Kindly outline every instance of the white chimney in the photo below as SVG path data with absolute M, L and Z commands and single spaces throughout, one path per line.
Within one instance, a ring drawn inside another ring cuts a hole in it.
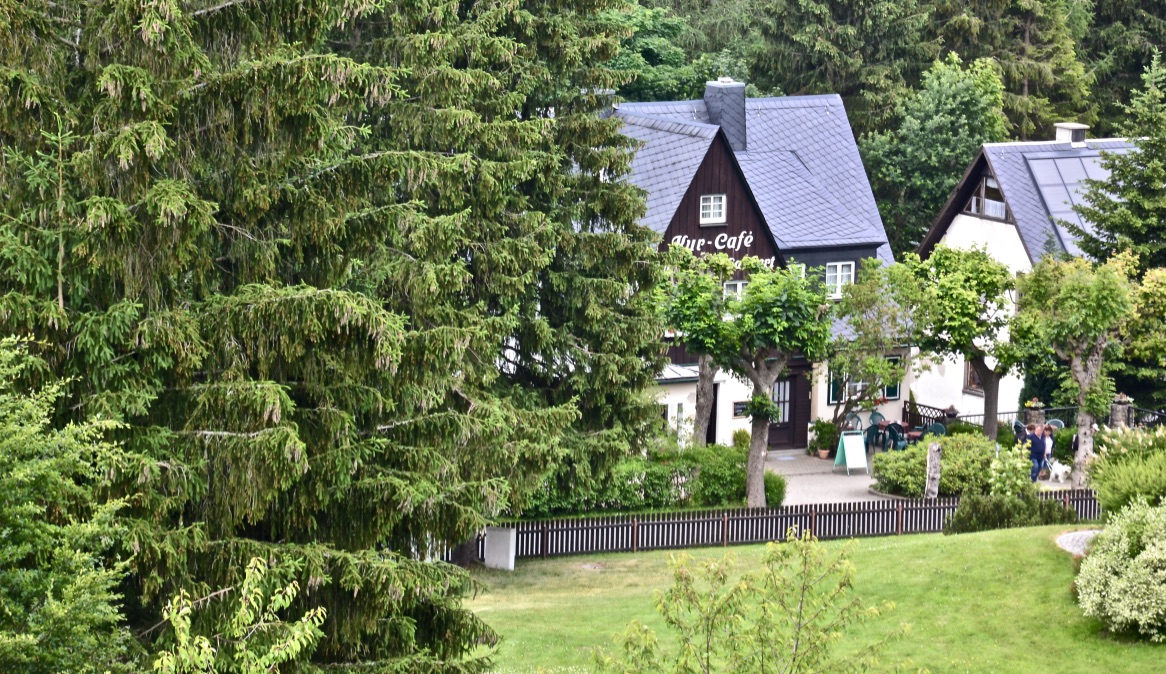
M 1056 142 L 1067 142 L 1071 143 L 1072 147 L 1085 147 L 1086 133 L 1089 127 L 1088 125 L 1074 122 L 1061 122 L 1053 124 L 1056 130 Z

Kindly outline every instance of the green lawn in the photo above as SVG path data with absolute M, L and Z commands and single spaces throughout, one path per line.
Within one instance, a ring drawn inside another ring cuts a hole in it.
M 1151 645 L 1110 637 L 1096 622 L 1082 617 L 1070 591 L 1075 573 L 1073 560 L 1053 543 L 1065 527 L 1046 527 L 954 536 L 930 535 L 859 539 L 852 557 L 857 569 L 856 592 L 867 602 L 893 601 L 897 609 L 879 622 L 858 627 L 848 638 L 857 642 L 874 639 L 902 622 L 911 625 L 911 634 L 890 646 L 883 661 L 908 663 L 935 672 L 1046 672 L 1096 674 L 1166 672 L 1166 645 Z M 609 645 L 630 619 L 637 618 L 660 631 L 663 627 L 652 606 L 653 590 L 667 586 L 669 551 L 521 561 L 514 573 L 483 571 L 475 573 L 486 589 L 468 604 L 505 638 L 497 656 L 497 672 L 584 672 L 590 669 L 592 647 Z M 731 548 L 742 570 L 759 566 L 760 546 Z M 697 559 L 722 555 L 724 548 L 690 550 Z

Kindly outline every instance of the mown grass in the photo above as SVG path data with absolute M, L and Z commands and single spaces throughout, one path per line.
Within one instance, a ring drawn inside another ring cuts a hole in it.
M 883 661 L 927 668 L 933 673 L 979 672 L 1147 673 L 1166 672 L 1166 645 L 1152 645 L 1109 635 L 1098 622 L 1082 617 L 1072 592 L 1076 563 L 1053 542 L 1065 527 L 1045 527 L 953 536 L 929 535 L 862 539 L 853 543 L 852 558 L 858 570 L 855 592 L 869 603 L 892 601 L 897 608 L 880 621 L 855 628 L 839 647 L 876 640 L 903 622 L 911 625 L 910 635 L 889 645 Z M 496 656 L 496 672 L 590 672 L 593 648 L 611 646 L 628 621 L 636 618 L 663 633 L 665 627 L 653 608 L 653 591 L 669 584 L 668 551 L 520 561 L 514 573 L 483 570 L 474 573 L 485 589 L 468 605 L 505 638 Z M 762 546 L 731 548 L 742 571 L 759 567 Z M 722 556 L 724 548 L 689 550 L 697 560 Z

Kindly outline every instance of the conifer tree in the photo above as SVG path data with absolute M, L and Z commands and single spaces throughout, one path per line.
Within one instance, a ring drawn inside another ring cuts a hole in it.
M 98 413 L 127 424 L 120 437 L 135 457 L 113 472 L 127 503 L 127 553 L 133 553 L 126 609 L 131 625 L 150 650 L 166 648 L 167 629 L 147 630 L 161 621 L 164 599 L 185 590 L 194 599 L 243 582 L 246 562 L 256 556 L 299 571 L 293 614 L 327 609 L 315 657 L 319 665 L 375 666 L 387 671 L 477 671 L 488 663 L 467 656 L 495 635 L 459 603 L 466 576 L 432 559 L 467 537 L 567 454 L 580 465 L 600 468 L 631 444 L 652 416 L 643 388 L 659 360 L 659 329 L 649 300 L 657 276 L 649 233 L 635 225 L 643 205 L 636 190 L 616 180 L 627 170 L 630 145 L 600 110 L 618 38 L 598 15 L 612 2 L 479 4 L 358 0 L 96 0 L 86 3 L 0 0 L 0 187 L 7 199 L 0 206 L 0 331 L 35 335 L 49 375 L 74 378 L 58 411 L 59 422 Z M 214 634 L 214 622 L 230 618 L 211 601 L 192 626 L 195 634 Z
M 1095 116 L 1089 99 L 1091 76 L 1086 70 L 1073 33 L 1074 18 L 1078 13 L 1067 0 L 974 0 L 970 2 L 937 2 L 935 21 L 944 46 L 968 61 L 983 58 L 993 58 L 1000 66 L 1005 89 L 1004 107 L 1014 136 L 1021 139 L 1045 140 L 1052 137 L 1052 124 L 1059 121 L 1091 122 Z
M 1082 46 L 1088 65 L 1095 72 L 1096 80 L 1093 88 L 1098 107 L 1097 134 L 1101 137 L 1118 135 L 1125 106 L 1130 102 L 1129 94 L 1139 86 L 1143 72 L 1150 64 L 1154 50 L 1166 44 L 1166 4 L 1161 0 L 1097 0 L 1093 3 L 1093 19 L 1082 41 Z

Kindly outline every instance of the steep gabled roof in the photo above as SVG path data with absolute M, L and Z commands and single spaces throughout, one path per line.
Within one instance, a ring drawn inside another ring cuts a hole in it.
M 970 194 L 968 189 L 976 183 L 985 167 L 994 176 L 1031 262 L 1035 264 L 1049 248 L 1074 255 L 1080 255 L 1075 239 L 1060 220 L 1084 226 L 1071 207 L 1082 202 L 1086 179 L 1104 179 L 1109 174 L 1100 166 L 1101 152 L 1127 153 L 1134 145 L 1125 139 L 1087 140 L 1084 147 L 1075 147 L 1069 142 L 1047 141 L 996 143 L 984 144 L 920 246 L 920 254 L 927 254 L 943 237 L 955 216 L 961 212 Z
M 785 249 L 849 245 L 877 245 L 881 260 L 894 261 L 840 96 L 826 95 L 753 99 L 745 99 L 747 151 L 733 153 L 779 247 Z M 643 223 L 661 233 L 667 228 L 688 184 L 675 184 L 687 175 L 689 181 L 700 161 L 691 159 L 699 150 L 695 142 L 678 137 L 713 127 L 704 101 L 622 103 L 615 114 L 625 120 L 625 134 L 646 142 L 633 163 L 631 181 L 649 192 L 648 212 Z M 682 125 L 674 128 L 664 126 L 665 121 Z
M 637 151 L 631 165 L 631 181 L 647 192 L 647 211 L 641 223 L 657 232 L 664 233 L 719 130 L 718 126 L 694 122 L 688 122 L 631 113 L 620 109 L 614 115 L 624 121 L 623 133 L 643 143 L 642 147 Z

